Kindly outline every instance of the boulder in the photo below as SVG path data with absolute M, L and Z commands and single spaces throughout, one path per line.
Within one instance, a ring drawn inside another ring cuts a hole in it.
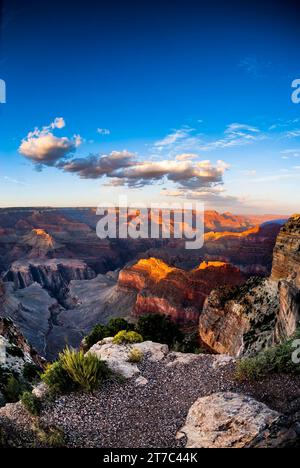
M 110 370 L 126 378 L 131 378 L 134 376 L 139 374 L 140 372 L 136 364 L 128 362 L 130 352 L 133 346 L 129 345 L 127 346 L 114 344 L 112 341 L 112 338 L 107 338 L 91 347 L 88 353 L 94 354 L 101 360 L 105 361 Z
M 130 344 L 124 345 L 126 344 L 119 345 L 113 343 L 113 338 L 106 338 L 93 346 L 92 346 L 88 352 L 96 355 L 100 359 L 106 362 L 108 367 L 114 372 L 121 375 L 125 378 L 131 378 L 135 376 L 139 376 L 140 372 L 137 364 L 129 362 L 130 353 L 132 349 L 139 349 L 150 361 L 157 362 L 161 361 L 169 354 L 169 349 L 167 345 L 156 343 L 149 341 L 141 343 Z
M 294 429 L 289 427 L 285 427 L 283 417 L 278 413 L 270 409 L 265 405 L 247 396 L 233 393 L 217 393 L 199 399 L 193 404 L 189 411 L 185 424 L 177 434 L 177 440 L 186 437 L 186 448 L 269 448 L 293 446 L 297 439 L 297 435 Z

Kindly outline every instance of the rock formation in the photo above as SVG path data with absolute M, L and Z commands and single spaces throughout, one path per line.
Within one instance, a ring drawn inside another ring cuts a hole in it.
M 300 303 L 299 299 L 300 277 L 300 216 L 296 215 L 282 228 L 278 237 L 274 251 L 273 265 L 271 277 L 264 280 L 251 279 L 243 288 L 233 290 L 227 289 L 213 291 L 206 301 L 199 323 L 200 338 L 215 351 L 238 356 L 242 354 L 253 354 L 262 349 L 293 335 L 299 324 L 299 311 Z
M 234 356 L 239 356 L 243 354 L 255 354 L 265 347 L 270 346 L 273 342 L 273 334 L 277 315 L 279 310 L 279 306 L 277 292 L 278 287 L 277 282 L 266 279 L 253 278 L 240 288 L 220 288 L 212 292 L 206 301 L 199 322 L 199 331 L 201 340 L 215 352 L 227 354 Z
M 174 267 L 171 267 L 160 260 L 153 258 L 148 259 L 143 259 L 121 270 L 118 283 L 120 287 L 136 291 L 137 295 L 136 303 L 133 310 L 133 315 L 136 316 L 147 313 L 160 313 L 169 316 L 175 321 L 181 325 L 196 324 L 204 302 L 209 293 L 217 285 L 239 285 L 245 282 L 245 276 L 236 268 L 230 265 L 220 262 L 201 263 L 199 267 L 189 271 L 182 270 Z
M 281 230 L 277 240 L 274 252 L 274 258 L 271 278 L 276 281 L 279 281 L 279 293 L 280 309 L 277 321 L 275 335 L 276 342 L 292 335 L 300 323 L 300 215 L 294 215 L 289 221 Z
M 203 255 L 204 259 L 209 261 L 220 260 L 234 265 L 248 275 L 267 276 L 270 274 L 272 265 L 272 255 L 277 236 L 280 230 L 280 224 L 269 224 L 261 226 L 256 226 L 242 232 L 210 232 L 205 235 L 205 241 L 203 249 Z
M 50 291 L 55 295 L 61 297 L 64 290 L 71 280 L 85 280 L 94 278 L 96 276 L 93 270 L 90 268 L 82 261 L 73 259 L 34 259 L 30 260 L 21 260 L 13 263 L 4 277 L 4 281 L 13 282 L 16 289 L 25 288 L 36 282 L 40 284 L 44 288 Z

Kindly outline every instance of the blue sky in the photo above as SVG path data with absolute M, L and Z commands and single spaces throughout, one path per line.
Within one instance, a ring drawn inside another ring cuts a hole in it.
M 127 193 L 131 201 L 177 201 L 185 199 L 200 200 L 210 209 L 247 213 L 291 213 L 299 210 L 300 191 L 300 106 L 291 102 L 292 81 L 300 76 L 299 49 L 299 11 L 293 2 L 249 2 L 215 2 L 213 6 L 206 6 L 198 1 L 110 1 L 108 5 L 95 5 L 88 0 L 71 8 L 69 2 L 27 2 L 25 8 L 20 1 L 11 0 L 4 3 L 1 33 L 0 77 L 7 83 L 7 103 L 0 106 L 0 184 L 1 206 L 95 206 L 104 200 L 114 202 L 119 194 Z

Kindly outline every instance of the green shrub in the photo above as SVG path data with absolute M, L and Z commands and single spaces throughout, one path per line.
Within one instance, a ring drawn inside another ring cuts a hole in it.
M 288 340 L 277 346 L 261 352 L 255 357 L 244 358 L 238 361 L 237 366 L 236 376 L 238 380 L 258 380 L 270 374 L 278 373 L 289 374 L 300 374 L 300 364 L 293 363 L 292 359 L 292 355 L 295 350 L 293 343 L 295 339 L 299 339 L 300 335 L 299 330 L 293 338 Z
M 7 379 L 6 385 L 4 387 L 3 392 L 6 398 L 7 402 L 13 403 L 19 401 L 20 394 L 21 394 L 24 389 L 17 377 L 16 377 L 12 374 L 10 374 Z
M 133 348 L 129 353 L 128 358 L 128 362 L 134 363 L 138 363 L 142 361 L 143 357 L 143 352 L 136 348 Z
M 23 377 L 27 380 L 31 382 L 32 381 L 39 377 L 41 370 L 39 367 L 34 364 L 26 362 L 23 368 Z
M 67 348 L 64 352 L 59 355 L 59 360 L 63 368 L 67 373 L 73 382 L 79 385 L 84 391 L 94 391 L 104 379 L 108 377 L 109 371 L 105 363 L 99 360 L 97 356 L 93 354 L 86 354 L 82 351 L 77 351 Z
M 108 333 L 106 326 L 98 324 L 93 329 L 91 333 L 86 337 L 85 338 L 86 347 L 89 349 L 95 344 L 100 341 L 109 336 L 107 333 Z
M 14 345 L 9 345 L 11 346 L 7 346 L 6 349 L 7 354 L 11 355 L 12 357 L 16 357 L 23 358 L 24 356 L 24 352 L 18 347 Z
M 73 390 L 75 390 L 75 386 L 72 380 L 69 375 L 63 367 L 61 361 L 57 361 L 52 364 L 48 365 L 45 371 L 41 376 L 44 383 L 49 387 L 50 393 L 54 394 L 61 393 L 67 393 Z
M 166 344 L 171 347 L 177 342 L 181 342 L 183 338 L 183 334 L 181 332 L 179 328 L 170 318 L 160 314 L 147 314 L 139 317 L 136 327 L 137 332 L 141 334 L 146 341 L 152 341 L 160 343 Z
M 34 416 L 38 416 L 40 413 L 41 407 L 41 403 L 39 399 L 34 395 L 30 392 L 26 391 L 25 393 L 24 391 L 21 397 L 21 402 L 28 412 Z
M 114 337 L 118 332 L 123 330 L 128 331 L 133 330 L 134 326 L 122 318 L 114 318 L 109 321 L 107 326 L 99 324 L 95 326 L 91 333 L 86 337 L 85 336 L 85 341 L 87 349 L 90 349 L 93 345 L 107 337 Z
M 121 345 L 122 344 L 130 344 L 143 342 L 143 337 L 138 333 L 134 331 L 126 331 L 125 330 L 118 332 L 113 339 L 113 343 Z
M 109 321 L 109 322 L 107 326 L 107 336 L 112 337 L 114 337 L 118 332 L 123 330 L 128 331 L 133 331 L 134 329 L 134 325 L 129 323 L 125 319 L 121 318 L 114 318 Z

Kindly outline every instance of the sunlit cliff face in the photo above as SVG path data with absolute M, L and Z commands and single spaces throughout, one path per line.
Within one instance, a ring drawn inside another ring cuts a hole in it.
M 205 234 L 204 239 L 206 241 L 211 241 L 218 240 L 225 237 L 245 238 L 249 236 L 254 234 L 258 234 L 260 230 L 260 226 L 256 226 L 252 228 L 242 232 L 210 232 Z
M 200 270 L 205 270 L 211 268 L 221 268 L 226 266 L 227 265 L 225 262 L 213 261 L 211 262 L 202 262 L 199 266 L 199 267 L 195 269 L 195 271 Z
M 144 259 L 138 261 L 132 268 L 133 270 L 138 271 L 142 271 L 148 274 L 151 280 L 155 282 L 159 282 L 165 278 L 171 273 L 178 270 L 178 269 L 171 267 L 162 261 L 158 259 L 154 258 Z
M 191 276 L 193 276 L 193 272 L 196 272 L 202 270 L 223 268 L 228 265 L 224 262 L 215 261 L 207 262 L 202 262 L 198 267 L 191 271 L 186 271 L 178 268 L 172 267 L 168 265 L 161 260 L 154 258 L 144 259 L 138 261 L 135 265 L 131 267 L 131 270 L 137 272 L 146 273 L 149 278 L 156 283 L 163 280 L 168 277 L 172 273 L 176 273 L 182 277 L 186 277 L 187 279 Z

